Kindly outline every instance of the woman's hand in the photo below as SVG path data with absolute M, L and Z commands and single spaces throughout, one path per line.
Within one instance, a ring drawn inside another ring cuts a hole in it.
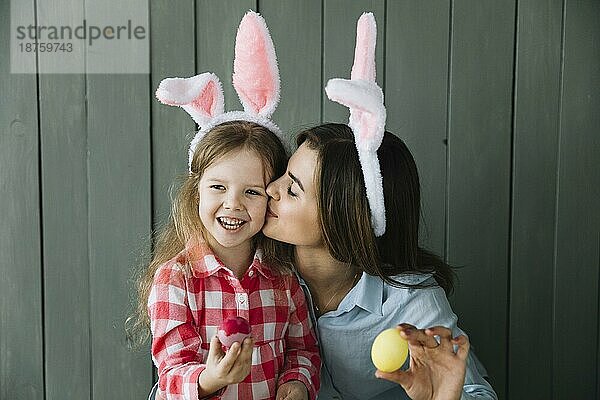
M 238 383 L 244 380 L 250 372 L 251 368 L 251 360 L 254 341 L 252 338 L 246 338 L 241 345 L 237 342 L 233 343 L 226 353 L 222 351 L 221 344 L 216 336 L 211 339 L 209 351 L 206 362 L 206 367 L 199 376 L 198 380 L 199 388 L 199 397 L 203 397 L 211 394 L 230 384 Z
M 460 399 L 463 388 L 466 369 L 466 362 L 469 350 L 469 342 L 467 337 L 463 335 L 453 338 L 451 330 L 440 326 L 423 330 L 420 330 L 410 324 L 402 324 L 397 327 L 401 332 L 401 336 L 408 341 L 410 360 L 410 368 L 406 371 L 398 371 L 387 373 L 377 370 L 376 377 L 396 382 L 401 385 L 412 400 L 449 400 Z M 440 336 L 440 343 L 437 342 L 434 336 Z M 454 345 L 458 345 L 457 353 L 454 352 Z
M 305 385 L 301 382 L 296 380 L 292 380 L 284 383 L 278 387 L 277 391 L 276 400 L 308 400 L 308 391 Z

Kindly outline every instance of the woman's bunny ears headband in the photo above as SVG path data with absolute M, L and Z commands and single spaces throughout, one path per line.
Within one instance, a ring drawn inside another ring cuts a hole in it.
M 386 225 L 383 183 L 377 151 L 382 142 L 385 130 L 386 112 L 381 88 L 376 84 L 375 52 L 376 40 L 376 23 L 372 13 L 365 13 L 358 19 L 357 28 L 355 54 L 350 80 L 342 79 L 332 79 L 328 81 L 325 90 L 329 99 L 348 107 L 350 111 L 349 125 L 355 136 L 355 141 L 363 173 L 367 196 L 371 212 L 371 221 L 374 232 L 377 237 L 381 236 L 385 233 Z
M 208 72 L 189 78 L 169 78 L 162 80 L 156 92 L 157 99 L 164 104 L 181 107 L 193 118 L 200 128 L 191 142 L 189 150 L 189 167 L 190 171 L 195 149 L 204 135 L 214 127 L 225 122 L 237 120 L 253 122 L 266 128 L 277 135 L 285 145 L 286 141 L 277 125 L 270 118 L 278 104 L 280 96 L 279 72 L 273 43 L 264 20 L 258 13 L 248 11 L 242 19 L 236 35 L 233 81 L 233 85 L 245 110 L 224 112 L 224 97 L 220 80 L 215 74 Z

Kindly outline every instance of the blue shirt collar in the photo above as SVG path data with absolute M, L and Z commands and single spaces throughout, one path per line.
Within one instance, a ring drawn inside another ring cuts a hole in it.
M 339 305 L 337 310 L 326 313 L 325 316 L 330 316 L 334 317 L 350 311 L 355 307 L 359 307 L 372 314 L 383 316 L 382 310 L 384 289 L 385 283 L 381 277 L 377 276 L 373 276 L 363 272 L 360 280 L 349 292 Z M 429 279 L 432 279 L 433 274 L 418 274 L 404 273 L 391 278 L 402 284 L 413 285 L 417 285 L 422 283 Z M 312 304 L 312 298 L 307 285 L 304 280 L 298 272 L 294 271 L 301 285 L 304 286 Z
M 368 312 L 381 316 L 383 315 L 382 310 L 384 281 L 379 277 L 369 275 L 363 271 L 361 278 L 355 286 L 349 292 L 339 305 L 337 310 L 326 313 L 325 316 L 336 316 L 351 310 L 356 306 L 361 308 Z M 301 285 L 305 288 L 312 306 L 312 296 L 305 281 L 297 271 L 294 271 Z
M 357 306 L 370 313 L 382 316 L 383 291 L 384 281 L 379 277 L 370 275 L 363 271 L 361 278 L 355 286 L 350 291 L 342 301 L 338 307 L 338 310 L 331 313 L 334 315 L 338 315 L 344 312 L 348 312 Z

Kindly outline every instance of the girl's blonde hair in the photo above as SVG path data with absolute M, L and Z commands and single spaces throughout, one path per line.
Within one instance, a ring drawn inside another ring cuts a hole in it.
M 145 266 L 137 279 L 137 302 L 135 314 L 127 319 L 126 328 L 129 339 L 137 345 L 143 343 L 149 336 L 150 321 L 147 310 L 147 304 L 155 273 L 161 265 L 173 258 L 184 249 L 185 245 L 190 239 L 205 238 L 206 232 L 198 214 L 199 199 L 198 192 L 198 184 L 205 170 L 222 157 L 234 151 L 245 150 L 255 152 L 263 163 L 264 178 L 265 186 L 272 180 L 285 172 L 287 161 L 285 149 L 279 138 L 266 128 L 255 123 L 244 121 L 231 121 L 219 125 L 210 130 L 198 144 L 195 150 L 189 174 L 185 176 L 173 200 L 169 220 L 152 238 L 155 245 L 149 265 Z M 275 256 L 279 251 L 279 245 L 259 232 L 253 239 L 253 246 L 263 249 L 265 262 L 276 272 L 286 271 L 276 260 Z

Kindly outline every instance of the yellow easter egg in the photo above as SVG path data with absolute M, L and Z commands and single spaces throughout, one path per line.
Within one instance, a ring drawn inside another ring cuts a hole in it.
M 392 372 L 398 370 L 404 363 L 408 355 L 408 346 L 407 341 L 400 336 L 400 331 L 394 328 L 391 328 L 383 331 L 377 336 L 373 343 L 371 351 L 371 355 L 373 363 L 378 370 L 385 372 Z

